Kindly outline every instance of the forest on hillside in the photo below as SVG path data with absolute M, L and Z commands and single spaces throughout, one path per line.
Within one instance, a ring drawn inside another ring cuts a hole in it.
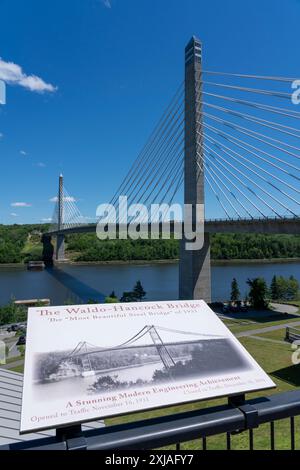
M 113 240 L 101 241 L 91 234 L 73 235 L 69 237 L 67 241 L 68 251 L 74 253 L 76 261 L 82 261 L 147 260 L 178 259 L 179 255 L 179 241 L 174 239 L 168 240 Z M 215 234 L 211 236 L 211 257 L 215 260 L 248 259 L 299 258 L 300 258 L 300 236 L 296 235 L 270 235 L 248 234 Z
M 166 240 L 111 240 L 101 241 L 93 234 L 74 234 L 66 237 L 66 256 L 74 261 L 89 262 L 105 261 L 162 260 L 179 259 L 179 241 L 174 239 Z M 211 257 L 215 260 L 256 259 L 300 258 L 300 235 L 274 235 L 252 234 L 213 234 L 211 238 Z M 8 226 L 0 225 L 0 264 L 11 263 L 23 263 L 29 260 L 39 260 L 42 256 L 42 246 L 40 242 L 41 234 L 48 229 L 48 225 L 16 225 Z

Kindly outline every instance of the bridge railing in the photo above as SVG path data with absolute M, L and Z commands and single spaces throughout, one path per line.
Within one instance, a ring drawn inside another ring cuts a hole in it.
M 222 436 L 223 448 L 229 450 L 235 448 L 255 450 L 257 440 L 265 450 L 275 450 L 277 446 L 287 448 L 292 450 L 300 448 L 300 437 L 298 422 L 300 414 L 300 390 L 288 392 L 246 401 L 241 397 L 229 400 L 228 405 L 213 407 L 134 422 L 83 432 L 77 427 L 60 430 L 57 437 L 40 439 L 39 440 L 2 446 L 0 450 L 103 450 L 107 451 L 136 450 L 146 450 L 167 447 L 178 450 L 188 449 L 201 450 L 214 449 L 214 442 L 209 442 L 216 436 Z M 240 446 L 233 445 L 234 441 L 242 432 L 243 436 L 239 440 Z M 263 440 L 259 434 L 263 432 Z

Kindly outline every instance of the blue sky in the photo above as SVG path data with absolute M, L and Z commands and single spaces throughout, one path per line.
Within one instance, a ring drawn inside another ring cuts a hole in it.
M 203 41 L 205 69 L 269 75 L 299 76 L 299 61 L 298 57 L 300 2 L 296 0 L 45 0 L 0 0 L 0 56 L 5 63 L 13 63 L 23 69 L 18 83 L 7 85 L 7 104 L 0 107 L 0 156 L 1 162 L 0 223 L 35 223 L 52 216 L 53 204 L 50 200 L 56 193 L 59 173 L 63 172 L 67 189 L 77 200 L 83 215 L 94 217 L 97 204 L 108 202 L 183 78 L 184 48 L 193 33 Z M 220 216 L 219 210 L 209 198 L 211 216 Z

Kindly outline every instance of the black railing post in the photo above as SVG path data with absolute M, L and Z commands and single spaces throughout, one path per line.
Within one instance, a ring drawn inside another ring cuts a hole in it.
M 81 425 L 79 424 L 77 425 L 73 425 L 68 427 L 56 428 L 56 437 L 58 441 L 66 441 L 67 450 L 87 450 L 87 442 L 83 434 Z

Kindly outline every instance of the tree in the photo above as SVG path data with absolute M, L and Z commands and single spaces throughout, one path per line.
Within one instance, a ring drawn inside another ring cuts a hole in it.
M 92 299 L 88 299 L 87 304 L 88 304 L 92 305 L 99 304 L 99 301 L 96 300 L 91 298 Z
M 117 297 L 114 290 L 113 290 L 111 294 L 109 296 L 110 298 L 114 298 L 117 299 Z
M 104 303 L 109 304 L 115 303 L 119 303 L 120 302 L 118 298 L 114 297 L 112 297 L 108 296 L 110 297 L 106 297 Z
M 248 279 L 247 284 L 249 285 L 250 289 L 249 294 L 249 298 L 251 306 L 256 309 L 264 309 L 268 307 L 267 294 L 268 296 L 268 290 L 266 282 L 264 278 L 258 277 L 260 278 Z
M 141 301 L 145 298 L 146 294 L 140 281 L 137 281 L 137 282 L 134 288 L 133 292 L 137 300 L 137 301 Z
M 275 301 L 276 300 L 280 299 L 280 292 L 279 283 L 276 275 L 273 276 L 270 286 L 270 289 L 271 299 Z
M 288 279 L 281 276 L 278 277 L 274 276 L 272 280 L 270 288 L 271 294 L 271 300 L 281 300 L 288 301 L 297 299 L 299 291 L 299 283 L 294 276 L 290 276 Z
M 134 293 L 132 292 L 124 292 L 120 300 L 122 302 L 137 302 L 137 299 Z
M 234 302 L 238 302 L 240 299 L 240 293 L 237 281 L 235 277 L 232 281 L 231 288 L 231 301 Z
M 298 298 L 299 292 L 299 283 L 297 279 L 292 275 L 291 275 L 288 280 L 287 284 L 287 293 L 286 291 L 287 300 L 295 300 Z

